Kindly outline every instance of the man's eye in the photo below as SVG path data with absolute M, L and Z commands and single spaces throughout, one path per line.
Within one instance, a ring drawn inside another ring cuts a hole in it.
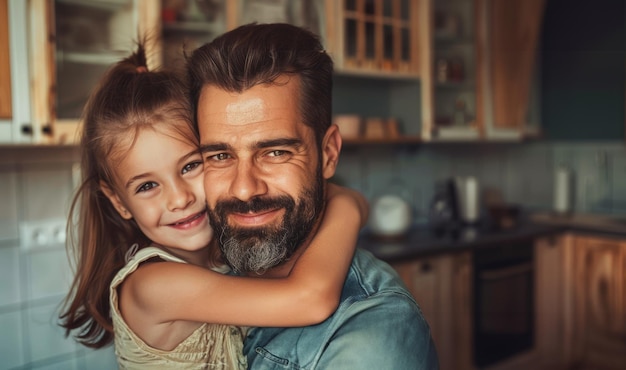
M 189 163 L 184 166 L 182 172 L 184 174 L 191 171 L 196 168 L 202 165 L 202 162 L 198 161 L 194 161 L 194 162 Z
M 273 150 L 268 153 L 268 156 L 275 157 L 277 157 L 282 156 L 287 154 L 289 152 L 282 150 Z
M 220 153 L 208 156 L 207 155 L 207 160 L 219 161 L 223 161 L 229 159 L 230 157 L 231 156 L 226 153 Z
M 148 191 L 158 186 L 155 182 L 146 182 L 138 187 L 136 191 L 137 193 L 144 192 Z

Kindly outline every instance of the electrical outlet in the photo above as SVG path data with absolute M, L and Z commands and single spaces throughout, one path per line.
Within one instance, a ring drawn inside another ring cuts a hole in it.
M 61 218 L 57 219 L 50 219 L 24 222 L 20 223 L 20 243 L 22 250 L 27 251 L 39 249 L 46 249 L 60 246 L 64 246 L 66 239 L 66 220 Z

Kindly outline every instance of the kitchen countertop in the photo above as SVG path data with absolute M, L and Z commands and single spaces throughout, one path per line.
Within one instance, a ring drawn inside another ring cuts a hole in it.
M 529 218 L 531 222 L 540 224 L 566 227 L 574 231 L 581 232 L 586 232 L 608 236 L 622 237 L 626 238 L 626 217 L 622 216 L 613 216 L 607 215 L 579 213 L 559 215 L 549 212 L 533 213 Z
M 483 229 L 479 231 L 468 229 L 458 235 L 436 236 L 426 225 L 419 225 L 412 228 L 405 237 L 397 238 L 385 238 L 374 236 L 365 229 L 359 239 L 359 247 L 370 251 L 377 257 L 388 262 L 395 262 L 444 253 L 454 253 L 510 243 L 515 243 L 569 231 L 580 233 L 609 237 L 626 238 L 626 218 L 619 218 L 601 215 L 578 214 L 566 215 L 557 215 L 547 212 L 530 214 L 516 227 L 506 230 Z

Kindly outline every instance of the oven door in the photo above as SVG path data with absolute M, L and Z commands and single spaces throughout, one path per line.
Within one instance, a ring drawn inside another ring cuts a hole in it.
M 480 250 L 475 255 L 474 345 L 474 358 L 476 367 L 485 367 L 499 362 L 513 356 L 532 349 L 534 345 L 534 293 L 533 242 Z

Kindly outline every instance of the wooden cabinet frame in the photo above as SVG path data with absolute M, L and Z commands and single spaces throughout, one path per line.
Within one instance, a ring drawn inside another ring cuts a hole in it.
M 11 119 L 12 117 L 11 80 L 9 35 L 8 12 L 8 0 L 0 0 L 0 81 L 4 81 L 0 86 L 0 119 Z

